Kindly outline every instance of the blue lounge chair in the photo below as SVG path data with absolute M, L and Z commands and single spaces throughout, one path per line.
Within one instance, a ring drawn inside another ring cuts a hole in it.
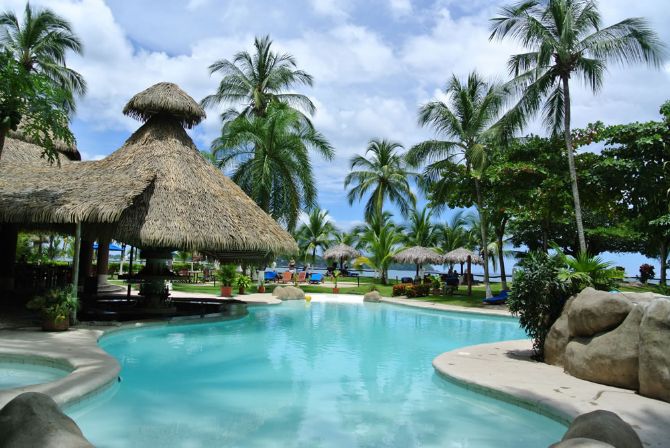
M 266 271 L 264 274 L 264 281 L 267 282 L 276 281 L 277 275 L 277 273 L 272 271 L 268 272 Z
M 312 273 L 309 279 L 309 283 L 312 284 L 319 284 L 323 282 L 323 274 L 319 273 Z
M 499 293 L 499 294 L 494 296 L 490 298 L 484 299 L 483 302 L 484 304 L 495 305 L 504 304 L 506 301 L 508 297 L 509 290 L 504 290 Z

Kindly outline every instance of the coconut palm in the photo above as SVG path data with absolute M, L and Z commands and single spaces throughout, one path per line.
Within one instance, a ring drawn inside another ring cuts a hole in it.
M 324 136 L 305 123 L 297 112 L 284 104 L 274 103 L 269 106 L 265 117 L 241 116 L 224 126 L 222 136 L 213 142 L 212 147 L 221 168 L 233 167 L 232 179 L 265 211 L 292 230 L 296 227 L 300 210 L 316 207 L 317 194 L 310 159 L 309 151 L 314 151 L 328 160 L 333 158 L 333 149 Z
M 298 230 L 297 235 L 299 246 L 307 251 L 311 251 L 312 264 L 316 263 L 316 252 L 318 248 L 326 249 L 331 243 L 336 230 L 332 223 L 328 219 L 328 212 L 317 207 L 309 213 L 307 222 L 301 225 Z
M 337 230 L 336 231 L 333 236 L 333 242 L 336 244 L 342 244 L 350 246 L 356 248 L 360 248 L 360 238 L 358 234 L 353 230 L 349 232 Z
M 390 214 L 384 214 L 380 215 L 376 215 L 371 222 L 366 225 L 361 237 L 361 241 L 364 248 L 368 255 L 359 259 L 354 265 L 367 264 L 379 272 L 382 284 L 386 285 L 388 277 L 388 269 L 393 260 L 393 257 L 399 248 L 403 238 L 402 234 L 394 223 L 390 221 Z
M 86 91 L 86 83 L 81 74 L 66 66 L 66 55 L 69 50 L 79 54 L 83 53 L 82 43 L 73 31 L 69 22 L 57 15 L 49 9 L 40 9 L 32 8 L 28 2 L 24 10 L 22 23 L 12 11 L 6 11 L 0 15 L 0 47 L 10 52 L 19 64 L 28 72 L 34 72 L 44 74 L 57 87 L 67 92 L 67 105 L 69 112 L 74 110 L 74 94 L 84 95 Z
M 481 181 L 487 162 L 487 154 L 486 147 L 497 139 L 511 125 L 506 122 L 507 117 L 502 114 L 507 96 L 507 90 L 498 84 L 485 82 L 477 73 L 473 72 L 464 84 L 454 75 L 448 84 L 445 93 L 448 101 L 433 101 L 422 106 L 419 112 L 419 123 L 423 126 L 430 126 L 451 140 L 431 140 L 420 143 L 411 148 L 406 157 L 410 166 L 427 165 L 424 171 L 426 178 L 432 180 L 436 192 L 447 191 L 439 185 L 449 181 L 440 175 L 446 164 L 464 163 L 466 174 L 472 179 L 476 204 L 481 220 L 480 234 L 483 244 L 488 241 L 488 226 L 484 208 Z M 488 254 L 484 250 L 484 280 L 487 298 L 492 296 L 489 283 L 488 262 Z M 434 194 L 432 200 L 437 203 L 444 202 L 439 194 Z
M 365 155 L 371 154 L 369 158 L 358 155 L 353 157 L 350 162 L 351 172 L 345 177 L 344 187 L 352 186 L 348 193 L 348 200 L 351 205 L 355 200 L 360 200 L 370 192 L 370 196 L 365 207 L 365 217 L 368 221 L 373 214 L 382 215 L 384 201 L 388 199 L 399 207 L 402 215 L 406 216 L 414 205 L 416 201 L 415 197 L 410 188 L 408 179 L 415 175 L 408 171 L 404 158 L 398 151 L 403 148 L 400 143 L 383 139 L 374 139 L 369 142 Z
M 418 246 L 429 248 L 436 246 L 438 237 L 437 226 L 431 222 L 432 214 L 432 210 L 427 207 L 420 210 L 413 208 L 408 217 L 408 222 L 404 227 L 405 233 L 404 242 L 407 247 Z
M 586 253 L 586 248 L 571 134 L 571 108 L 570 79 L 575 75 L 581 77 L 586 85 L 595 93 L 602 87 L 607 64 L 611 62 L 622 64 L 634 64 L 643 62 L 658 67 L 662 64 L 663 46 L 657 35 L 649 26 L 646 20 L 639 18 L 630 18 L 601 29 L 602 20 L 595 0 L 528 0 L 502 8 L 499 16 L 493 19 L 491 39 L 502 39 L 509 37 L 521 43 L 529 52 L 511 56 L 509 63 L 510 72 L 515 78 L 509 83 L 521 92 L 520 102 L 513 113 L 522 119 L 528 119 L 542 107 L 545 124 L 557 135 L 563 133 L 566 144 L 580 250 Z
M 303 71 L 298 69 L 294 57 L 287 53 L 280 54 L 271 50 L 272 42 L 269 36 L 255 38 L 253 55 L 246 51 L 236 53 L 232 60 L 224 59 L 218 60 L 209 66 L 210 74 L 221 73 L 223 77 L 215 93 L 204 98 L 201 103 L 205 107 L 221 104 L 239 106 L 243 106 L 241 112 L 233 108 L 228 109 L 223 115 L 224 122 L 241 114 L 246 115 L 265 116 L 270 102 L 275 101 L 287 104 L 301 113 L 306 112 L 311 115 L 316 109 L 307 96 L 295 93 L 286 92 L 297 85 L 305 85 L 312 86 L 313 82 L 312 76 Z
M 462 247 L 469 249 L 473 248 L 472 234 L 467 228 L 463 210 L 459 210 L 445 223 L 436 227 L 437 245 L 443 253 L 447 253 Z

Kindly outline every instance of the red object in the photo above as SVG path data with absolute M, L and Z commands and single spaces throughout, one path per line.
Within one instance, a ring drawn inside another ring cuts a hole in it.
M 232 297 L 232 287 L 230 286 L 222 286 L 220 287 L 221 291 L 221 297 Z

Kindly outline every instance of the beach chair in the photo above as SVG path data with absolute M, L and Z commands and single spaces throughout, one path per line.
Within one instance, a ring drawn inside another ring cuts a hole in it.
M 483 302 L 484 304 L 493 305 L 497 305 L 504 304 L 506 301 L 508 297 L 508 290 L 502 290 L 499 294 L 490 298 L 484 299 Z
M 266 271 L 264 274 L 264 281 L 267 282 L 276 282 L 277 278 L 277 273 L 273 271 Z
M 304 271 L 302 271 L 298 273 L 298 283 L 303 283 L 306 281 L 306 277 L 307 273 Z
M 323 282 L 323 274 L 319 273 L 312 273 L 310 277 L 309 282 L 311 284 L 319 284 Z
M 293 275 L 290 271 L 287 271 L 282 274 L 281 282 L 284 283 L 291 283 Z

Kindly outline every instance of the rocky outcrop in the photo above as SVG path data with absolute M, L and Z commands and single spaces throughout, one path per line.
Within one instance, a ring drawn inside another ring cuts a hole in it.
M 568 324 L 571 337 L 590 337 L 596 334 L 616 328 L 626 317 L 633 307 L 633 303 L 620 294 L 614 294 L 604 291 L 598 291 L 592 288 L 586 288 L 577 295 L 568 312 Z
M 563 366 L 566 347 L 570 339 L 570 333 L 568 323 L 568 313 L 570 308 L 576 297 L 577 296 L 573 296 L 565 303 L 563 311 L 561 315 L 553 325 L 550 330 L 545 340 L 544 350 L 545 362 L 554 365 Z
M 17 396 L 3 407 L 0 411 L 0 446 L 4 448 L 23 448 L 27 447 L 58 448 L 66 447 L 71 448 L 92 448 L 92 444 L 86 440 L 81 431 L 74 421 L 60 411 L 56 403 L 47 395 L 35 392 L 28 392 Z
M 641 395 L 659 399 L 670 402 L 670 300 L 660 299 L 655 299 L 648 305 L 640 326 L 639 380 L 639 391 Z
M 382 297 L 380 293 L 377 291 L 371 291 L 367 293 L 366 293 L 363 300 L 366 302 L 380 302 Z
M 564 358 L 566 372 L 578 378 L 603 384 L 630 389 L 637 389 L 639 385 L 638 376 L 639 330 L 643 315 L 643 306 L 635 305 L 622 324 L 613 330 L 590 338 L 577 338 L 570 341 L 567 345 Z
M 550 445 L 550 448 L 613 448 L 613 446 L 607 443 L 591 439 L 583 438 L 573 438 Z
M 562 443 L 571 440 L 579 440 L 588 439 L 607 444 L 616 448 L 642 448 L 643 446 L 639 437 L 632 427 L 624 421 L 616 414 L 610 411 L 598 410 L 593 412 L 580 415 L 572 422 L 562 439 Z M 584 444 L 571 445 L 556 444 L 562 448 L 569 447 L 598 447 L 603 445 L 592 445 Z
M 272 295 L 276 297 L 281 300 L 304 300 L 305 295 L 303 291 L 299 288 L 292 286 L 278 286 L 273 290 Z

